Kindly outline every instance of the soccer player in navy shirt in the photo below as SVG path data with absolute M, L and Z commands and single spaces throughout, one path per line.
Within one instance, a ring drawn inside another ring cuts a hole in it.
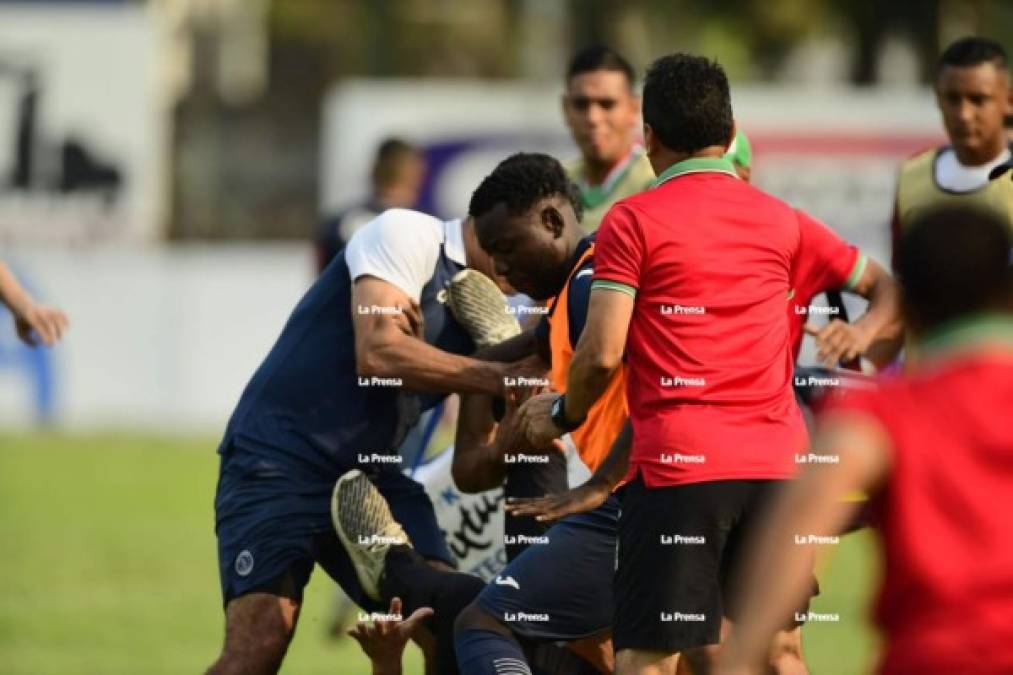
M 277 341 L 244 390 L 219 447 L 221 462 L 215 503 L 220 575 L 226 615 L 225 645 L 210 673 L 275 673 L 279 668 L 295 628 L 304 588 L 316 562 L 362 607 L 381 612 L 395 594 L 405 599 L 406 611 L 430 605 L 436 616 L 426 624 L 437 636 L 436 659 L 440 674 L 455 672 L 450 622 L 483 586 L 477 578 L 450 572 L 453 562 L 423 487 L 401 473 L 396 449 L 420 415 L 452 391 L 505 395 L 504 379 L 524 375 L 523 366 L 505 364 L 530 351 L 529 334 L 495 347 L 481 360 L 464 355 L 474 352 L 472 339 L 447 310 L 445 284 L 466 266 L 493 275 L 491 259 L 479 248 L 470 219 L 444 222 L 414 211 L 396 209 L 385 212 L 358 231 L 297 305 Z M 383 586 L 365 590 L 348 555 L 337 540 L 329 506 L 336 479 L 354 469 L 361 469 L 384 497 L 412 543 L 387 556 Z

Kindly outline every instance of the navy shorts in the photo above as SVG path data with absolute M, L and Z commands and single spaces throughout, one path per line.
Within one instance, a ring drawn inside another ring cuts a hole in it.
M 253 592 L 267 592 L 299 600 L 315 563 L 320 564 L 357 604 L 371 611 L 387 609 L 365 597 L 349 559 L 338 539 L 331 520 L 330 504 L 334 483 L 345 471 L 322 471 L 320 466 L 301 461 L 296 456 L 268 448 L 234 443 L 222 454 L 215 503 L 220 578 L 224 605 L 239 596 Z M 406 530 L 415 549 L 425 558 L 455 564 L 436 519 L 432 504 L 422 486 L 393 467 L 380 470 L 364 470 L 389 503 L 394 516 Z
M 616 562 L 616 544 L 620 501 L 613 495 L 594 511 L 567 516 L 546 532 L 546 544 L 533 543 L 508 565 L 481 593 L 477 599 L 479 606 L 518 635 L 535 640 L 570 641 L 607 631 L 612 623 L 614 608 L 612 588 Z

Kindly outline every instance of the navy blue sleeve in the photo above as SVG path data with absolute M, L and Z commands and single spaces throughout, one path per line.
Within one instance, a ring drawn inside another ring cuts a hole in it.
M 534 335 L 538 349 L 540 354 L 547 354 L 550 352 L 549 339 L 549 330 L 548 315 L 542 315 L 539 320 L 535 328 Z
M 593 259 L 585 262 L 573 277 L 570 282 L 567 301 L 568 302 L 569 336 L 571 344 L 574 349 L 585 326 L 593 277 Z

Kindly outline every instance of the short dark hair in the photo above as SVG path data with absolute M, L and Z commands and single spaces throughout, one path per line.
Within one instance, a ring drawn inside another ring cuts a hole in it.
M 962 38 L 950 44 L 941 55 L 937 63 L 937 76 L 946 67 L 972 67 L 987 63 L 993 63 L 998 69 L 1006 69 L 1008 61 L 1006 53 L 1002 46 L 997 42 L 986 38 L 972 36 Z
M 606 46 L 596 45 L 581 50 L 574 55 L 566 71 L 566 81 L 568 85 L 575 76 L 585 73 L 599 71 L 611 71 L 620 72 L 626 77 L 628 85 L 632 90 L 635 80 L 635 72 L 631 64 L 617 52 Z
M 372 177 L 375 185 L 386 186 L 394 182 L 400 177 L 401 165 L 402 161 L 409 157 L 421 157 L 421 150 L 404 139 L 393 137 L 387 137 L 381 141 L 377 149 L 372 169 Z
M 1008 299 L 1013 280 L 1010 267 L 1011 239 L 1008 227 L 997 214 L 965 207 L 950 206 L 935 210 L 915 219 L 901 240 L 897 268 L 907 313 L 920 329 L 929 329 L 957 318 L 987 309 L 997 303 Z
M 472 195 L 469 206 L 469 216 L 478 217 L 490 211 L 498 204 L 503 203 L 511 215 L 517 215 L 529 209 L 539 200 L 556 195 L 562 196 L 570 202 L 578 219 L 582 217 L 582 207 L 577 187 L 568 177 L 560 163 L 552 157 L 541 153 L 517 153 L 502 161 L 480 184 Z
M 712 145 L 727 145 L 730 141 L 734 125 L 728 80 L 723 69 L 717 62 L 699 56 L 677 53 L 657 59 L 650 67 L 645 78 L 642 109 L 645 124 L 649 124 L 653 132 L 668 149 L 681 152 L 693 152 Z

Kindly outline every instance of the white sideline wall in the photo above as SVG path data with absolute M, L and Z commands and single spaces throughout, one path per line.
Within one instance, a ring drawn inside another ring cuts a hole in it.
M 66 310 L 72 326 L 63 343 L 49 352 L 53 362 L 54 406 L 52 420 L 56 425 L 77 428 L 122 427 L 187 432 L 220 432 L 249 377 L 273 343 L 294 305 L 312 282 L 314 273 L 310 244 L 241 245 L 69 250 L 4 250 L 3 258 L 39 297 Z M 29 425 L 36 419 L 30 376 L 14 357 L 16 346 L 9 314 L 4 315 L 0 339 L 0 427 Z

